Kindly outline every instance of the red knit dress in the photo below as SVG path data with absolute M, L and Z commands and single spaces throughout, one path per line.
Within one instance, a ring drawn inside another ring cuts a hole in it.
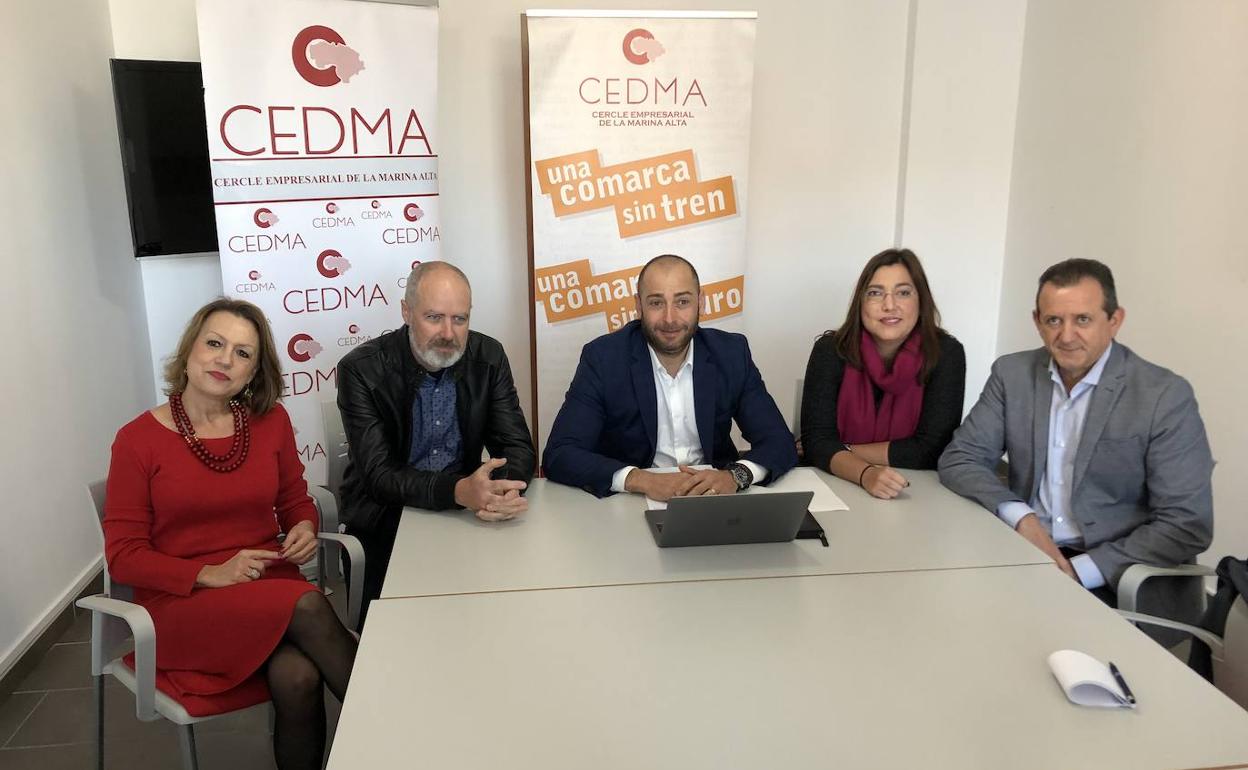
M 112 579 L 135 588 L 135 600 L 150 612 L 157 634 L 158 686 L 181 701 L 191 714 L 216 713 L 261 702 L 269 696 L 260 670 L 283 636 L 298 598 L 316 588 L 304 580 L 296 566 L 284 561 L 272 563 L 260 580 L 219 588 L 196 588 L 195 579 L 203 566 L 223 563 L 243 549 L 281 550 L 276 535 L 305 520 L 317 527 L 317 512 L 307 490 L 289 416 L 280 404 L 264 415 L 250 417 L 251 443 L 246 461 L 233 472 L 221 473 L 209 469 L 192 453 L 181 436 L 147 411 L 119 430 L 113 445 L 104 516 L 105 552 Z M 232 438 L 202 440 L 210 453 L 225 454 Z

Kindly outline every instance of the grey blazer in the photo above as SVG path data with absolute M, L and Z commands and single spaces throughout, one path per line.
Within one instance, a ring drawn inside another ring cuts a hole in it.
M 1114 343 L 1099 384 L 1095 387 L 1075 458 L 1071 512 L 1083 532 L 1087 552 L 1113 590 L 1129 564 L 1138 563 L 1169 566 L 1190 561 L 1210 546 L 1213 529 L 1211 476 L 1214 462 L 1193 392 L 1186 379 L 1142 359 L 1121 343 Z M 1032 501 L 1045 470 L 1052 389 L 1048 351 L 1042 348 L 998 358 L 981 395 L 939 460 L 939 474 L 943 485 L 994 512 L 1004 501 Z M 1155 612 L 1188 619 L 1199 604 L 1199 581 L 1155 580 L 1144 584 L 1152 598 L 1140 597 Z M 1009 457 L 1008 487 L 994 473 L 1004 451 Z

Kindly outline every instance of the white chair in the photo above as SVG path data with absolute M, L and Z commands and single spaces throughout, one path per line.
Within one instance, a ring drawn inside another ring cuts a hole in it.
M 179 701 L 156 688 L 156 634 L 150 614 L 144 607 L 133 602 L 133 591 L 130 586 L 112 581 L 106 562 L 103 571 L 104 593 L 78 599 L 77 606 L 92 611 L 91 663 L 96 705 L 96 727 L 97 769 L 104 769 L 104 674 L 111 675 L 135 695 L 136 717 L 143 722 L 164 718 L 177 725 L 183 765 L 186 770 L 198 770 L 193 724 L 234 712 L 226 711 L 208 716 L 192 716 Z M 353 578 L 349 587 L 348 628 L 356 628 L 359 620 L 365 563 L 362 546 L 354 537 L 336 533 L 322 532 L 319 537 L 336 543 L 346 551 L 351 562 Z M 106 483 L 102 480 L 87 485 L 99 522 L 103 522 Z M 128 638 L 133 638 L 135 658 L 133 669 L 126 665 L 118 649 Z
M 800 439 L 801 435 L 801 416 L 804 386 L 804 378 L 797 378 L 795 388 L 795 394 L 792 423 L 792 431 L 795 439 Z
M 321 531 L 337 533 L 342 530 L 339 513 L 338 497 L 348 457 L 348 445 L 340 413 L 334 401 L 321 402 L 321 409 L 327 458 L 327 480 L 324 486 L 309 484 L 309 492 L 317 503 L 321 516 Z M 340 562 L 335 553 L 331 559 L 329 542 L 323 541 L 318 547 L 316 576 L 318 585 L 324 587 L 328 564 L 334 564 L 336 576 L 341 578 Z
M 1142 623 L 1182 631 L 1206 644 L 1211 650 L 1213 682 L 1216 687 L 1242 707 L 1248 710 L 1248 602 L 1242 594 L 1232 604 L 1222 637 L 1205 629 L 1176 621 L 1136 612 L 1136 604 L 1140 587 L 1146 580 L 1173 577 L 1210 577 L 1216 574 L 1215 570 L 1199 565 L 1182 565 L 1170 568 L 1133 564 L 1125 571 L 1118 588 L 1118 612 L 1136 625 Z
M 321 410 L 327 450 L 327 481 L 325 486 L 336 496 L 339 492 L 348 458 L 348 443 L 340 412 L 335 401 L 321 402 Z

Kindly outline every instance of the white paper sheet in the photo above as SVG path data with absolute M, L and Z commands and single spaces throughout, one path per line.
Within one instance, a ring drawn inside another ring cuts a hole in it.
M 1047 661 L 1055 677 L 1070 701 L 1079 705 L 1107 708 L 1125 707 L 1133 708 L 1134 704 L 1129 703 L 1113 676 L 1107 664 L 1083 652 L 1066 649 L 1052 653 Z

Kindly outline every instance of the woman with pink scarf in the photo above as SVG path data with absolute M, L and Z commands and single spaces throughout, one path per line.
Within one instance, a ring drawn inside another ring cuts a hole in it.
M 961 419 L 965 381 L 965 357 L 962 345 L 939 326 L 939 315 L 918 257 L 909 249 L 888 249 L 870 259 L 857 282 L 846 319 L 838 329 L 824 333 L 815 342 L 805 376 L 801 418 L 801 443 L 807 463 L 861 486 L 877 498 L 892 499 L 909 484 L 899 469 L 933 469 Z

